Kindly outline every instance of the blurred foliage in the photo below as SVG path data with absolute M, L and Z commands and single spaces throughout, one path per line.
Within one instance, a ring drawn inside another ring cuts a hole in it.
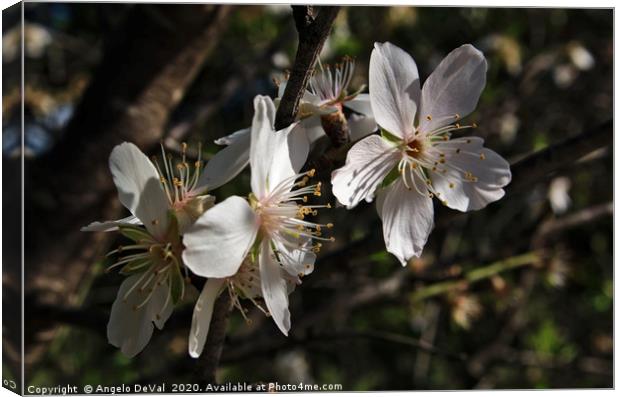
M 310 338 L 313 332 L 346 330 L 391 332 L 426 341 L 444 351 L 468 354 L 463 362 L 384 340 L 364 338 L 287 342 L 270 320 L 251 310 L 252 324 L 246 326 L 238 312 L 232 314 L 225 354 L 268 337 L 282 347 L 224 362 L 219 375 L 222 381 L 287 381 L 291 375 L 301 373 L 308 382 L 343 384 L 345 390 L 401 390 L 410 389 L 612 387 L 612 221 L 607 218 L 564 233 L 551 244 L 552 264 L 537 268 L 517 268 L 471 286 L 464 296 L 461 290 L 412 305 L 407 297 L 411 291 L 346 312 L 334 307 L 336 299 L 383 280 L 402 270 L 398 262 L 378 245 L 370 255 L 357 255 L 355 248 L 333 259 L 328 256 L 380 231 L 374 206 L 364 204 L 349 212 L 341 208 L 322 212 L 321 217 L 335 223 L 336 243 L 325 247 L 315 271 L 291 297 L 293 332 L 306 314 L 323 308 L 326 313 L 300 335 Z M 469 42 L 483 50 L 489 63 L 488 82 L 476 111 L 469 119 L 481 125 L 475 133 L 485 138 L 488 146 L 512 161 L 590 128 L 612 117 L 613 11 L 604 9 L 349 7 L 342 10 L 321 57 L 328 64 L 347 54 L 358 59 L 353 88 L 367 84 L 368 60 L 375 41 L 392 41 L 414 56 L 423 81 L 447 52 Z M 250 124 L 252 98 L 257 94 L 275 95 L 273 80 L 291 66 L 296 47 L 296 32 L 287 6 L 236 6 L 218 46 L 170 122 L 169 147 L 182 138 L 174 135 L 182 125 L 189 142 L 204 141 L 206 155 L 219 149 L 211 141 Z M 81 89 L 96 67 L 105 41 L 131 5 L 32 3 L 25 5 L 29 26 L 41 30 L 36 37 L 43 41 L 26 57 L 26 82 L 37 96 L 27 97 L 28 113 L 38 120 L 55 112 L 63 103 L 78 104 Z M 199 381 L 186 350 L 191 304 L 178 308 L 163 332 L 156 332 L 147 349 L 132 361 L 106 342 L 105 332 L 68 326 L 55 335 L 43 360 L 36 364 L 26 384 L 114 384 L 151 381 L 188 382 Z M 562 216 L 553 212 L 547 198 L 549 185 L 545 181 L 481 211 L 458 218 L 446 225 L 440 222 L 449 209 L 436 207 L 436 226 L 421 258 L 406 269 L 420 275 L 419 287 L 425 285 L 423 274 L 450 271 L 457 265 L 464 271 L 531 250 L 531 237 L 543 221 Z M 562 173 L 570 180 L 568 213 L 612 201 L 612 154 L 609 150 Z M 98 275 L 86 291 L 82 306 L 108 313 L 120 281 L 118 275 Z M 247 172 L 216 192 L 218 199 L 248 192 L 249 180 Z M 504 350 L 479 371 L 471 370 L 475 358 L 500 339 Z M 53 142 L 62 131 L 44 127 Z M 510 321 L 518 310 L 519 326 Z

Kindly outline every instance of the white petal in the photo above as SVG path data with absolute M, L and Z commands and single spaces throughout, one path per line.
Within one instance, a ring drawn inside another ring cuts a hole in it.
M 183 237 L 183 243 L 186 247 L 182 254 L 183 260 L 187 267 L 199 276 L 206 277 L 224 278 L 235 274 L 254 242 L 258 229 L 258 218 L 247 202 L 238 196 L 232 196 L 207 211 L 189 228 Z
M 350 108 L 356 112 L 366 116 L 373 117 L 372 107 L 370 101 L 370 95 L 366 93 L 362 93 L 357 95 L 350 101 L 344 102 L 344 106 Z
M 334 171 L 331 178 L 333 194 L 337 197 L 338 201 L 349 208 L 353 208 L 362 200 L 372 201 L 376 187 L 382 182 L 385 177 L 397 164 L 400 154 L 398 148 L 393 144 L 377 135 L 372 135 L 355 144 L 348 152 L 345 166 Z
M 194 308 L 189 338 L 189 353 L 191 357 L 198 358 L 202 352 L 207 338 L 213 311 L 215 301 L 220 292 L 221 288 L 226 279 L 218 279 L 210 278 L 206 282 Z
M 312 240 L 306 237 L 296 238 L 286 234 L 282 234 L 272 240 L 279 257 L 280 262 L 284 270 L 288 272 L 293 277 L 297 277 L 310 274 L 314 269 L 314 263 L 316 260 L 316 255 L 311 250 Z
M 289 152 L 289 158 L 292 168 L 295 173 L 299 173 L 299 172 L 305 163 L 308 156 L 311 141 L 308 134 L 313 132 L 311 131 L 306 131 L 304 123 L 298 123 L 289 130 L 287 140 L 287 144 Z M 284 131 L 280 131 L 276 133 L 284 133 Z
M 354 142 L 363 138 L 371 134 L 377 130 L 377 125 L 375 121 L 372 117 L 358 115 L 353 113 L 348 119 L 349 135 L 351 142 Z
M 249 140 L 250 134 L 250 128 L 246 128 L 233 132 L 233 133 L 215 140 L 214 143 L 218 145 L 229 145 L 239 140 L 246 138 Z
M 197 193 L 201 193 L 206 190 L 212 190 L 223 185 L 238 175 L 249 163 L 250 141 L 251 136 L 249 132 L 246 134 L 240 134 L 229 141 L 229 145 L 225 148 L 217 152 L 207 163 L 203 170 L 196 187 L 193 190 Z
M 460 138 L 440 143 L 436 146 L 445 156 L 445 167 L 447 171 L 445 174 L 435 172 L 431 174 L 433 186 L 440 194 L 439 198 L 449 207 L 463 212 L 481 209 L 490 203 L 498 200 L 504 196 L 503 188 L 511 181 L 511 172 L 508 162 L 492 150 L 483 147 L 483 139 L 475 137 Z M 466 180 L 464 172 L 469 172 L 477 178 L 476 182 Z
M 469 43 L 454 50 L 447 55 L 424 83 L 420 105 L 419 122 L 419 129 L 423 132 L 429 132 L 439 127 L 447 125 L 456 121 L 455 114 L 464 117 L 471 113 L 475 108 L 486 81 L 487 64 L 483 54 Z M 426 119 L 430 114 L 431 120 Z
M 318 140 L 326 136 L 326 135 L 322 126 L 321 119 L 319 116 L 311 116 L 301 120 L 300 123 L 303 127 L 305 131 L 308 141 L 311 145 L 315 144 Z
M 118 230 L 118 227 L 124 225 L 140 225 L 143 223 L 133 215 L 118 220 L 99 222 L 93 222 L 86 226 L 81 228 L 80 231 L 101 232 L 105 232 Z
M 288 309 L 288 292 L 287 283 L 282 273 L 280 266 L 276 260 L 270 246 L 270 241 L 266 238 L 261 245 L 259 256 L 259 267 L 263 296 L 267 307 L 274 321 L 283 334 L 287 335 L 290 328 L 290 313 Z
M 433 207 L 432 200 L 428 195 L 419 193 L 415 188 L 407 189 L 400 177 L 392 184 L 378 193 L 377 210 L 383 222 L 383 233 L 387 251 L 395 255 L 404 267 L 411 257 L 419 257 L 433 227 Z M 427 191 L 423 181 L 419 178 L 415 178 L 415 182 L 421 192 Z
M 254 101 L 255 112 L 251 130 L 252 139 L 250 151 L 251 179 L 252 191 L 260 199 L 266 196 L 283 181 L 292 178 L 297 172 L 296 168 L 305 161 L 309 150 L 307 138 L 301 139 L 296 135 L 289 139 L 289 133 L 299 125 L 294 124 L 281 131 L 274 131 L 275 108 L 271 98 L 264 96 L 257 96 Z
M 414 129 L 414 122 L 420 95 L 420 85 L 417 67 L 411 56 L 398 47 L 388 42 L 382 44 L 377 42 L 371 54 L 369 76 L 369 87 L 372 110 L 377 123 L 383 128 L 394 135 L 404 138 L 412 136 Z
M 120 202 L 127 208 L 143 223 L 150 233 L 157 237 L 164 236 L 168 226 L 168 215 L 169 203 L 161 184 L 159 175 L 155 167 L 147 157 L 133 144 L 126 142 L 115 147 L 110 156 L 109 163 L 114 182 L 118 190 Z
M 134 308 L 141 304 L 146 297 L 147 291 L 140 292 L 136 286 L 127 296 L 127 293 L 140 278 L 143 274 L 138 274 L 129 277 L 123 281 L 118 292 L 117 297 L 112 306 L 110 317 L 107 327 L 107 334 L 109 342 L 120 349 L 127 357 L 132 357 L 141 352 L 148 343 L 152 335 L 154 327 L 153 323 L 156 322 L 160 330 L 172 312 L 172 304 L 169 298 L 166 308 L 163 307 L 168 293 L 168 287 L 165 283 L 161 285 L 154 285 L 155 289 L 149 301 L 143 306 L 138 309 Z

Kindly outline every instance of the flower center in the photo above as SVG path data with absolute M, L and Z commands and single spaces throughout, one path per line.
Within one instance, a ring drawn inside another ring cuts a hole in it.
M 425 145 L 423 141 L 419 139 L 415 139 L 406 144 L 406 153 L 407 155 L 416 159 L 421 157 L 424 149 Z
M 334 241 L 333 237 L 327 238 L 322 236 L 323 228 L 329 229 L 333 227 L 332 223 L 323 224 L 312 222 L 304 219 L 308 216 L 317 216 L 319 208 L 331 208 L 331 204 L 323 205 L 308 205 L 308 195 L 321 196 L 321 181 L 313 185 L 308 185 L 309 178 L 315 176 L 315 170 L 313 169 L 307 172 L 295 175 L 283 181 L 275 187 L 271 194 L 262 200 L 250 199 L 251 203 L 260 217 L 262 231 L 271 239 L 277 241 L 286 246 L 293 248 L 290 240 L 299 240 L 300 244 L 295 243 L 294 249 L 309 250 L 319 252 L 322 245 L 320 241 Z M 313 245 L 307 246 L 301 243 L 309 240 L 318 241 Z M 291 189 L 291 181 L 293 184 Z
M 126 292 L 123 298 L 126 302 L 130 294 L 134 292 L 141 296 L 142 301 L 134 306 L 133 310 L 139 310 L 150 301 L 156 289 L 165 284 L 167 289 L 167 297 L 158 314 L 159 316 L 172 300 L 173 304 L 183 298 L 185 290 L 185 281 L 181 274 L 182 262 L 180 258 L 181 247 L 180 243 L 166 242 L 159 241 L 149 234 L 145 228 L 138 226 L 121 226 L 120 230 L 123 235 L 133 240 L 133 244 L 121 246 L 107 254 L 107 256 L 118 254 L 118 260 L 107 268 L 108 272 L 115 268 L 121 267 L 120 274 L 127 276 L 140 275 L 137 280 Z

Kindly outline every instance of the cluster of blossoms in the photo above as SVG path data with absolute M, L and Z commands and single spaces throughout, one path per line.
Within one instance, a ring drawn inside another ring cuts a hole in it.
M 502 197 L 511 177 L 508 163 L 494 152 L 483 147 L 483 140 L 475 137 L 451 138 L 454 132 L 477 126 L 461 124 L 460 120 L 475 109 L 486 80 L 486 60 L 480 51 L 467 44 L 449 53 L 421 88 L 416 64 L 406 52 L 389 43 L 376 43 L 370 59 L 369 94 L 347 92 L 354 72 L 354 62 L 348 58 L 334 68 L 320 66 L 302 99 L 297 121 L 281 131 L 274 131 L 276 109 L 286 83 L 280 84 L 278 98 L 256 96 L 251 127 L 236 132 L 215 142 L 225 146 L 205 166 L 201 158 L 189 163 L 184 145 L 178 163 L 162 149 L 162 158 L 149 160 L 134 144 L 124 143 L 113 149 L 109 164 L 121 202 L 132 215 L 121 220 L 91 223 L 83 231 L 119 231 L 132 242 L 109 253 L 118 259 L 109 268 L 118 268 L 126 278 L 121 285 L 108 322 L 108 340 L 130 357 L 140 352 L 149 341 L 155 327 L 162 328 L 177 303 L 188 299 L 189 272 L 207 279 L 195 305 L 189 339 L 189 354 L 196 358 L 203 352 L 216 298 L 222 293 L 228 293 L 234 305 L 245 315 L 241 300 L 246 298 L 271 317 L 285 336 L 291 328 L 288 297 L 304 276 L 312 272 L 322 242 L 334 240 L 322 234 L 333 226 L 314 222 L 317 210 L 331 205 L 310 205 L 308 197 L 321 195 L 321 183 L 309 184 L 315 170 L 302 171 L 310 150 L 324 135 L 341 144 L 357 141 L 348 152 L 345 166 L 332 172 L 332 191 L 340 203 L 350 209 L 363 200 L 370 202 L 377 196 L 377 209 L 383 224 L 385 246 L 404 266 L 410 258 L 420 256 L 433 226 L 433 197 L 454 210 L 465 211 L 480 209 Z M 247 197 L 231 196 L 217 204 L 210 192 L 238 175 L 249 163 L 251 171 L 251 191 Z

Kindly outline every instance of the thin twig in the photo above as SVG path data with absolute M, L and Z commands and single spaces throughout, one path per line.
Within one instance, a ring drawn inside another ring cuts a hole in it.
M 295 60 L 283 95 L 276 114 L 275 126 L 277 130 L 283 129 L 294 122 L 298 111 L 299 104 L 313 71 L 313 68 L 340 8 L 336 6 L 292 6 L 293 14 L 299 37 L 299 41 Z
M 507 194 L 515 192 L 522 188 L 540 180 L 551 173 L 572 163 L 576 163 L 579 159 L 592 152 L 613 143 L 613 122 L 609 120 L 596 128 L 534 153 L 515 163 L 511 167 L 513 174 L 512 181 L 507 190 Z
M 208 335 L 203 352 L 199 359 L 197 369 L 200 373 L 200 377 L 205 381 L 213 384 L 216 380 L 216 371 L 219 365 L 221 355 L 225 338 L 229 315 L 231 307 L 231 301 L 228 293 L 225 290 L 217 299 L 214 306 L 213 313 Z

